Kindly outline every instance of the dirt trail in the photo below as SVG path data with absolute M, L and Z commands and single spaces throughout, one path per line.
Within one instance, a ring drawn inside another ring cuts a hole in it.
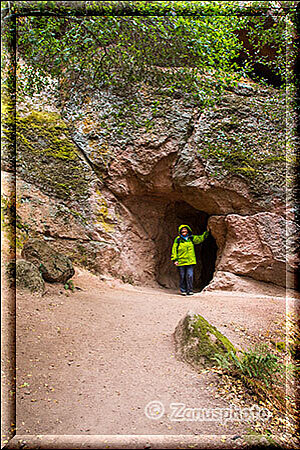
M 175 358 L 172 334 L 178 322 L 188 310 L 199 312 L 229 338 L 235 345 L 245 348 L 254 342 L 266 340 L 285 318 L 286 302 L 284 298 L 222 293 L 200 293 L 190 297 L 179 296 L 175 291 L 156 288 L 142 288 L 101 282 L 96 276 L 78 270 L 74 279 L 77 290 L 73 293 L 64 291 L 63 287 L 47 285 L 47 293 L 42 297 L 18 292 L 17 301 L 17 435 L 57 434 L 62 435 L 96 434 L 107 435 L 126 434 L 135 435 L 238 434 L 249 429 L 249 424 L 215 421 L 170 421 L 171 403 L 182 403 L 191 408 L 230 408 L 230 400 L 218 395 L 217 375 L 212 373 L 199 373 Z M 165 413 L 160 419 L 149 419 L 145 414 L 145 405 L 157 399 L 164 405 Z

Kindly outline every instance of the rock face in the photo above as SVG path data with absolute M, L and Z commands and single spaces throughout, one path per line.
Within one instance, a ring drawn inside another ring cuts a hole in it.
M 25 260 L 20 259 L 15 262 L 9 263 L 8 271 L 11 279 L 15 279 L 16 283 L 16 287 L 23 290 L 29 290 L 30 292 L 43 293 L 45 286 L 44 281 L 38 268 L 34 264 L 30 262 Z
M 238 215 L 218 216 L 214 216 L 209 219 L 209 225 L 212 229 L 219 249 L 219 258 L 217 262 L 218 270 L 250 277 L 254 279 L 269 282 L 276 280 L 276 284 L 284 286 L 286 281 L 286 258 L 285 254 L 286 244 L 286 222 L 283 217 L 268 212 L 264 212 L 249 216 L 243 217 Z
M 186 316 L 179 322 L 175 330 L 174 335 L 176 354 L 178 358 L 188 363 L 197 368 L 202 368 L 214 366 L 217 362 L 213 358 L 218 354 L 225 354 L 231 351 L 235 352 L 236 351 L 234 347 L 227 338 L 223 335 L 213 326 L 206 321 L 203 317 L 192 312 L 188 312 Z
M 83 100 L 79 106 L 69 101 L 62 110 L 35 111 L 21 107 L 17 125 L 18 136 L 17 159 L 17 243 L 20 248 L 29 237 L 48 241 L 53 249 L 64 254 L 73 262 L 105 276 L 117 277 L 128 282 L 140 284 L 159 284 L 171 288 L 178 288 L 178 272 L 170 262 L 171 247 L 181 223 L 188 223 L 196 234 L 203 233 L 208 225 L 212 237 L 196 248 L 198 261 L 195 279 L 195 288 L 228 288 L 228 280 L 246 279 L 283 286 L 294 287 L 293 276 L 298 262 L 292 245 L 287 245 L 297 231 L 293 219 L 292 205 L 286 205 L 284 137 L 284 100 L 276 90 L 247 81 L 228 91 L 212 106 L 201 106 L 186 96 L 165 97 L 153 92 L 146 86 L 142 87 L 133 100 L 107 90 L 100 96 Z
M 50 282 L 59 282 L 64 283 L 74 275 L 75 271 L 69 258 L 54 250 L 46 243 L 37 239 L 32 239 L 25 243 L 22 252 L 22 256 L 28 261 L 34 264 L 40 271 L 44 280 Z

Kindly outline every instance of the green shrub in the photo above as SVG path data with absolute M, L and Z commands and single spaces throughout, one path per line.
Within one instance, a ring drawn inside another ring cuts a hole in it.
M 268 387 L 272 386 L 276 382 L 280 381 L 279 377 L 285 372 L 286 366 L 280 362 L 278 357 L 275 354 L 271 353 L 266 345 L 258 345 L 253 350 L 241 352 L 241 356 L 236 356 L 238 355 L 231 351 L 223 355 L 218 353 L 214 358 L 217 362 L 219 366 L 235 375 L 245 376 L 248 378 L 259 380 L 263 382 Z

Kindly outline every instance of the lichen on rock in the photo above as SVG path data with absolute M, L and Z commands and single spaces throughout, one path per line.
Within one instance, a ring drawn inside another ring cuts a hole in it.
M 178 324 L 175 330 L 174 335 L 176 354 L 178 358 L 188 363 L 197 368 L 211 367 L 215 365 L 214 357 L 218 354 L 225 354 L 231 351 L 236 352 L 235 348 L 229 340 L 212 325 L 201 316 L 190 311 L 186 315 Z
M 21 259 L 8 263 L 6 269 L 6 273 L 11 284 L 16 283 L 16 287 L 22 290 L 27 290 L 31 292 L 42 293 L 44 292 L 45 286 L 41 273 L 38 268 L 32 262 Z
M 206 172 L 209 176 L 220 180 L 234 174 L 247 180 L 250 187 L 254 192 L 268 194 L 268 189 L 279 194 L 284 198 L 285 191 L 286 150 L 285 105 L 285 98 L 283 94 L 273 89 L 249 85 L 253 92 L 248 96 L 241 95 L 239 91 L 232 92 L 226 91 L 214 106 L 206 109 L 195 124 L 195 131 L 193 139 L 193 147 L 197 149 L 198 156 L 205 164 Z
M 89 179 L 89 168 L 85 162 L 80 158 L 75 144 L 71 140 L 67 126 L 63 121 L 59 114 L 52 112 L 32 111 L 24 116 L 18 116 L 16 126 L 17 150 L 17 169 L 18 173 L 23 179 L 40 187 L 46 193 L 64 199 L 75 199 L 87 197 Z
M 55 250 L 44 241 L 37 239 L 30 239 L 24 246 L 22 252 L 23 257 L 37 266 L 41 272 L 44 279 L 49 282 L 59 282 L 64 283 L 72 277 L 75 272 L 71 260 L 66 256 Z

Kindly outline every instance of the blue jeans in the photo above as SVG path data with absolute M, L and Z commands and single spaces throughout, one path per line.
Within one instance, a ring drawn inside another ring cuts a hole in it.
M 194 265 L 186 265 L 182 266 L 178 266 L 179 273 L 180 279 L 180 291 L 183 292 L 192 292 L 193 290 L 193 277 Z

